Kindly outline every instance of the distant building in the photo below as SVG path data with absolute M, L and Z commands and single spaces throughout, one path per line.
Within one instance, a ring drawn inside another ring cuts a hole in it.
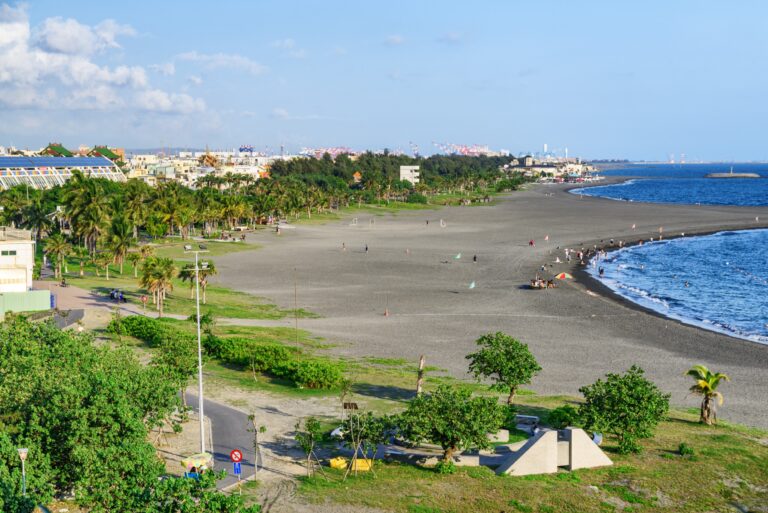
M 74 155 L 71 151 L 65 148 L 59 143 L 49 143 L 49 145 L 45 148 L 40 151 L 40 155 L 60 157 L 73 157 Z
M 0 189 L 4 190 L 17 185 L 27 185 L 37 189 L 46 189 L 58 185 L 62 185 L 72 177 L 73 170 L 80 170 L 85 176 L 95 178 L 106 178 L 113 181 L 124 182 L 126 178 L 122 171 L 117 167 L 115 163 L 104 157 L 40 157 L 0 156 Z
M 30 231 L 4 227 L 0 227 L 0 319 L 4 318 L 6 312 L 25 312 L 49 310 L 51 307 L 50 290 L 32 290 L 35 247 L 35 242 L 32 238 Z
M 414 185 L 419 183 L 419 166 L 400 166 L 400 180 L 404 180 L 409 182 Z

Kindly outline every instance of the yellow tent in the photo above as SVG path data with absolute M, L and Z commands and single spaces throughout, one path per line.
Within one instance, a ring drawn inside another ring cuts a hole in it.
M 188 473 L 194 466 L 198 471 L 206 470 L 213 467 L 213 456 L 209 453 L 197 453 L 181 460 L 181 465 Z

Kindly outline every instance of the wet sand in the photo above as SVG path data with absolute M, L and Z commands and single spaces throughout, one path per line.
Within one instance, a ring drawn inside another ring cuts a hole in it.
M 428 364 L 441 367 L 458 377 L 467 376 L 465 355 L 474 349 L 474 341 L 485 332 L 503 331 L 528 344 L 543 368 L 530 387 L 540 393 L 578 395 L 578 388 L 610 372 L 620 372 L 637 363 L 665 390 L 673 394 L 673 404 L 698 407 L 698 398 L 686 394 L 691 381 L 682 373 L 698 362 L 730 375 L 733 381 L 722 386 L 726 401 L 720 412 L 720 418 L 768 428 L 768 376 L 768 346 L 718 334 L 670 320 L 626 302 L 589 277 L 565 263 L 550 265 L 566 246 L 572 248 L 621 240 L 657 238 L 659 225 L 664 227 L 664 236 L 713 232 L 724 229 L 766 227 L 754 220 L 768 221 L 768 208 L 661 205 L 620 202 L 566 193 L 564 185 L 545 185 L 505 196 L 492 206 L 457 207 L 377 216 L 361 213 L 355 226 L 350 218 L 323 225 L 300 225 L 278 236 L 272 231 L 262 231 L 248 239 L 264 246 L 258 251 L 232 254 L 215 259 L 221 284 L 269 298 L 284 308 L 293 308 L 295 279 L 299 306 L 322 315 L 319 319 L 299 319 L 299 326 L 337 345 L 330 351 L 343 355 L 405 358 L 414 362 L 424 353 Z M 556 272 L 574 270 L 574 281 L 559 282 L 556 290 L 529 290 L 527 286 L 541 264 Z M 293 326 L 292 318 L 275 323 Z M 529 247 L 528 240 L 535 239 L 536 247 Z

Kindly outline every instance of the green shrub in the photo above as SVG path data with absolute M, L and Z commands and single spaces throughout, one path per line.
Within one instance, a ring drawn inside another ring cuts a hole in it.
M 418 204 L 427 204 L 427 197 L 424 195 L 420 193 L 413 192 L 408 196 L 407 201 L 407 203 Z
M 343 376 L 341 366 L 337 363 L 321 360 L 303 360 L 297 361 L 290 378 L 299 386 L 314 389 L 325 389 L 334 388 L 340 385 L 343 380 Z
M 128 335 L 139 339 L 147 343 L 152 347 L 157 346 L 170 339 L 194 338 L 193 336 L 180 331 L 155 319 L 138 315 L 130 316 L 117 321 L 113 320 L 107 327 L 107 332 L 122 335 Z
M 559 429 L 563 429 L 570 426 L 575 426 L 579 424 L 579 417 L 577 409 L 569 405 L 564 405 L 550 411 L 547 417 L 547 422 L 552 428 Z
M 435 471 L 439 474 L 452 474 L 456 472 L 456 467 L 454 461 L 448 461 L 440 460 L 434 467 Z
M 678 451 L 681 456 L 692 456 L 694 455 L 694 451 L 692 447 L 688 446 L 685 442 L 681 442 L 678 447 Z

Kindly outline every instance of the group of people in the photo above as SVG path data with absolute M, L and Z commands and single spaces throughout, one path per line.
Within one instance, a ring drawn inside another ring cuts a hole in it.
M 127 303 L 127 299 L 122 291 L 118 289 L 112 289 L 110 292 L 110 299 L 119 303 Z

